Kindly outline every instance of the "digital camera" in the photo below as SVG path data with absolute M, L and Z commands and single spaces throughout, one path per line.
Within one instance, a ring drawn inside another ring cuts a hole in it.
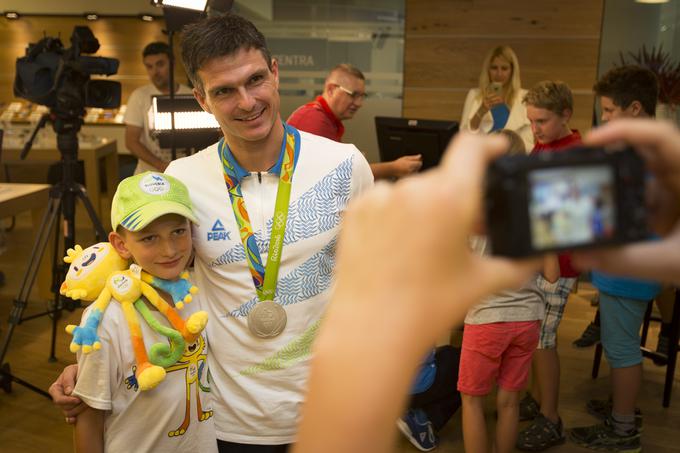
M 644 162 L 632 148 L 614 151 L 597 148 L 578 147 L 569 150 L 517 156 L 503 156 L 489 166 L 486 182 L 486 224 L 493 254 L 514 257 L 521 257 L 549 252 L 625 243 L 646 239 L 649 235 L 645 202 L 645 184 L 646 172 Z

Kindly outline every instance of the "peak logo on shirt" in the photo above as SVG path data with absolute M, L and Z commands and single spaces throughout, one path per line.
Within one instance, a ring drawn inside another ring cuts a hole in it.
M 221 221 L 217 219 L 212 226 L 211 231 L 207 232 L 207 241 L 219 241 L 230 240 L 230 232 L 226 231 L 226 230 Z

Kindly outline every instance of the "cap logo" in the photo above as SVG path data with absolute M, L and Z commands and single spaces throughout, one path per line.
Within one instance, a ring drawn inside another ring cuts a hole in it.
M 144 192 L 150 195 L 162 195 L 168 193 L 170 189 L 170 183 L 167 179 L 162 176 L 158 174 L 149 174 L 142 179 L 139 184 L 140 189 Z

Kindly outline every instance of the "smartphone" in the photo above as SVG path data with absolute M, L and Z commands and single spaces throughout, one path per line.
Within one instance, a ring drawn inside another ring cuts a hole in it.
M 500 95 L 502 91 L 502 84 L 498 82 L 492 82 L 489 86 L 489 93 L 492 94 Z
M 521 257 L 550 252 L 626 243 L 647 239 L 649 235 L 644 191 L 646 174 L 644 162 L 632 148 L 612 152 L 601 148 L 578 147 L 570 150 L 529 155 L 504 156 L 492 163 L 487 172 L 485 201 L 487 230 L 490 236 L 492 254 L 515 257 Z

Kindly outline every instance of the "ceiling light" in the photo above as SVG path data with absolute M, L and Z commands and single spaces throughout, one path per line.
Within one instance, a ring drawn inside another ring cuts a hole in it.
M 142 21 L 149 22 L 153 22 L 154 18 L 152 15 L 144 14 L 139 16 Z
M 207 4 L 207 0 L 158 0 L 154 3 L 158 6 L 175 7 L 188 9 L 198 11 L 204 11 Z
M 18 13 L 14 11 L 8 11 L 4 13 L 4 14 L 6 18 L 12 20 L 19 19 L 19 17 L 20 17 Z
M 95 21 L 99 19 L 99 17 L 97 13 L 85 13 L 85 18 L 89 21 Z
M 668 0 L 634 0 L 638 3 L 649 4 L 659 4 L 668 3 Z

